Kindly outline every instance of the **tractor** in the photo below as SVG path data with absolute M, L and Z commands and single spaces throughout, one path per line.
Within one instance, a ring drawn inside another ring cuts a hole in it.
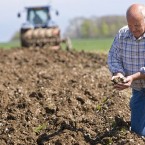
M 61 47 L 61 43 L 65 43 L 66 45 L 66 49 L 71 49 L 72 47 L 70 39 L 68 38 L 61 39 L 61 36 L 60 29 L 55 23 L 52 19 L 51 16 L 50 12 L 51 10 L 51 6 L 44 6 L 36 7 L 32 6 L 34 7 L 27 7 L 25 8 L 26 12 L 26 22 L 22 24 L 20 31 L 20 36 L 21 46 L 24 47 L 49 47 L 53 49 L 60 49 Z M 58 11 L 55 11 L 56 16 L 57 15 L 59 14 Z M 18 17 L 21 17 L 21 13 L 18 13 Z

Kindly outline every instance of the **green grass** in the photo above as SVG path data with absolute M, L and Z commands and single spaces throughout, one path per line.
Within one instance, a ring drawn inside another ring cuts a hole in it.
M 0 48 L 10 49 L 16 47 L 20 47 L 20 42 L 18 41 L 14 41 L 10 42 L 0 43 Z
M 96 52 L 108 52 L 108 51 L 110 48 L 113 41 L 113 38 L 105 38 L 103 39 L 73 39 L 71 40 L 73 48 L 78 51 L 85 50 L 83 51 Z M 4 43 L 0 43 L 0 48 L 7 48 L 7 49 L 9 48 L 20 47 L 20 42 L 18 41 L 14 41 L 12 42 Z M 64 43 L 63 45 L 62 45 L 64 49 L 65 47 Z
M 79 51 L 84 50 L 84 51 L 99 52 L 108 52 L 110 48 L 113 41 L 113 38 L 108 38 L 104 39 L 82 39 L 74 40 L 72 41 L 73 47 L 74 48 Z

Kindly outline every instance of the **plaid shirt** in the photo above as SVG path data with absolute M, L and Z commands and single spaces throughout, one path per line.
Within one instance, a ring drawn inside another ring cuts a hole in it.
M 126 27 L 121 28 L 117 34 L 112 45 L 108 55 L 108 62 L 109 70 L 110 70 L 112 74 L 119 72 L 123 74 L 125 76 L 131 75 L 138 72 L 143 68 L 145 68 L 145 34 L 142 34 L 144 35 L 137 39 L 136 39 L 129 30 L 128 26 L 124 26 Z M 140 90 L 141 88 L 145 88 L 145 78 L 143 81 L 143 79 L 141 80 L 136 80 L 132 83 L 131 87 L 137 90 Z

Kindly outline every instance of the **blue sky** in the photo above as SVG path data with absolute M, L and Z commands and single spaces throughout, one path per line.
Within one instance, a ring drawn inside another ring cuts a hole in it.
M 131 4 L 136 3 L 145 4 L 145 0 L 135 0 L 137 1 L 131 0 L 1 0 L 0 5 L 1 6 L 0 11 L 0 42 L 4 42 L 9 41 L 14 34 L 15 32 L 19 30 L 21 25 L 24 20 L 24 14 L 23 17 L 19 19 L 17 18 L 17 14 L 18 12 L 23 10 L 25 6 L 45 5 L 50 4 L 53 8 L 58 10 L 60 14 L 58 17 L 54 16 L 54 20 L 60 27 L 63 33 L 68 25 L 70 20 L 76 17 L 80 17 L 81 16 L 86 17 L 99 16 L 97 17 L 108 15 L 125 15 L 126 11 L 126 10 Z

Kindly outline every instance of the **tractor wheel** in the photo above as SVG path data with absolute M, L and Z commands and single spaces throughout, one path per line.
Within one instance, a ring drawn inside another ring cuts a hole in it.
M 25 40 L 21 39 L 21 46 L 24 47 L 29 47 L 29 45 Z

